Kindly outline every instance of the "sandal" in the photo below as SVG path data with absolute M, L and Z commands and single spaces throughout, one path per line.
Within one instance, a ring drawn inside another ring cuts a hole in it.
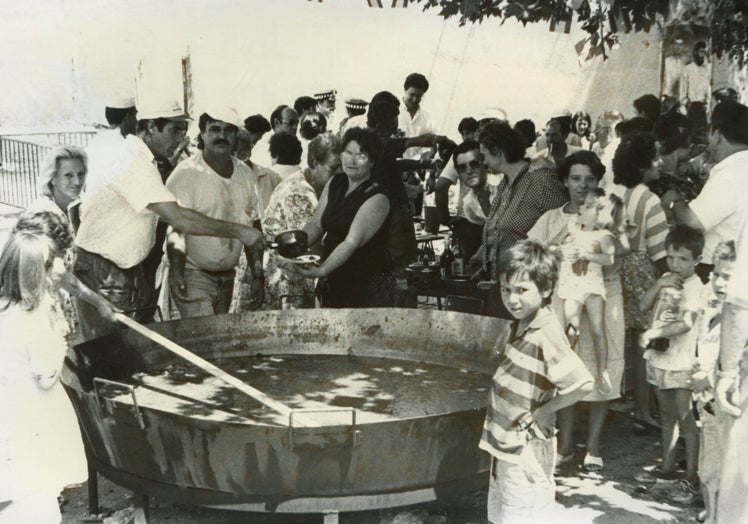
M 574 452 L 567 454 L 558 454 L 556 458 L 555 465 L 555 469 L 562 467 L 574 460 Z
M 582 465 L 582 469 L 587 472 L 598 472 L 602 470 L 604 466 L 604 463 L 602 457 L 586 454 Z

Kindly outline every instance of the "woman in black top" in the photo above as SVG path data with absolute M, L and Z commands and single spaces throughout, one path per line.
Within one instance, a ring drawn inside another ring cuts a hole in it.
M 323 236 L 323 261 L 319 267 L 294 265 L 293 269 L 310 278 L 322 278 L 320 299 L 323 307 L 343 308 L 364 307 L 387 307 L 393 304 L 394 279 L 390 271 L 392 266 L 388 250 L 388 240 L 390 205 L 387 185 L 380 176 L 374 176 L 374 160 L 379 158 L 381 147 L 380 139 L 373 132 L 360 128 L 348 129 L 343 138 L 341 157 L 343 173 L 336 174 L 325 187 L 312 220 L 304 226 L 311 246 Z

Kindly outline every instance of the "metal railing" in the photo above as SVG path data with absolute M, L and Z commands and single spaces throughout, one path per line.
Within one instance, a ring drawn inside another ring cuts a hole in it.
M 38 133 L 7 136 L 0 136 L 0 202 L 24 208 L 28 207 L 38 196 L 37 182 L 41 165 L 45 156 L 55 145 L 64 144 L 75 145 L 85 147 L 96 132 L 61 132 L 59 133 Z

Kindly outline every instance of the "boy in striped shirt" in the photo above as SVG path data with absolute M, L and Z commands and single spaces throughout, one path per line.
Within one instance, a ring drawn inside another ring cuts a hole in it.
M 555 510 L 555 485 L 553 477 L 556 450 L 555 427 L 555 412 L 578 401 L 593 388 L 593 379 L 580 359 L 571 349 L 559 320 L 547 306 L 557 280 L 558 268 L 556 258 L 540 243 L 522 240 L 503 255 L 500 262 L 500 281 L 502 300 L 516 320 L 493 379 L 490 401 L 479 447 L 492 455 L 488 502 L 488 520 L 495 524 L 547 521 Z

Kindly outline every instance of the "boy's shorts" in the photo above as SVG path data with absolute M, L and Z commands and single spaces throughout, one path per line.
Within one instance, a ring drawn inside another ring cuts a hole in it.
M 533 439 L 529 441 L 522 452 L 521 463 L 515 463 L 493 458 L 488 492 L 487 511 L 489 523 L 497 524 L 525 524 L 529 522 L 552 522 L 544 517 L 550 518 L 557 509 L 555 502 L 555 485 L 553 474 L 556 452 L 556 437 L 547 440 Z
M 692 371 L 682 371 L 664 370 L 653 366 L 647 361 L 646 372 L 646 377 L 648 382 L 661 390 L 676 389 L 692 389 L 690 384 Z

